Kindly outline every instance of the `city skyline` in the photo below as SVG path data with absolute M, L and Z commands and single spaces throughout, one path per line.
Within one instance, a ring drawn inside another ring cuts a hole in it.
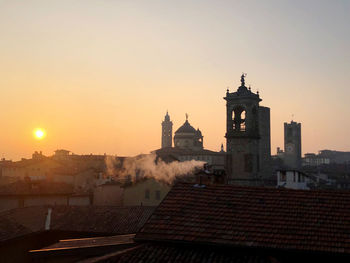
M 2 102 L 0 106 L 2 125 L 0 157 L 17 160 L 23 157 L 29 158 L 35 150 L 50 156 L 56 149 L 64 148 L 78 154 L 113 154 L 131 156 L 161 148 L 161 122 L 168 109 L 175 132 L 185 121 L 185 113 L 189 113 L 189 123 L 203 132 L 205 148 L 219 151 L 221 143 L 225 143 L 225 102 L 223 98 L 228 86 L 231 92 L 238 88 L 242 71 L 247 73 L 246 83 L 255 91 L 259 90 L 263 106 L 271 107 L 271 154 L 275 153 L 277 146 L 283 147 L 283 123 L 293 119 L 302 124 L 302 153 L 315 152 L 323 149 L 350 150 L 350 143 L 345 139 L 350 130 L 350 124 L 346 117 L 350 114 L 348 104 L 350 80 L 346 74 L 350 68 L 349 46 L 350 38 L 348 31 L 350 3 L 345 1 L 289 1 L 285 2 L 271 1 L 262 3 L 258 1 L 223 1 L 220 6 L 213 1 L 180 1 L 175 4 L 165 3 L 160 1 L 142 2 L 103 1 L 96 5 L 96 1 L 64 1 L 54 2 L 36 1 L 23 3 L 19 1 L 0 1 L 0 31 L 2 38 L 0 45 Z M 35 140 L 32 132 L 37 128 L 42 128 L 47 134 L 42 140 Z

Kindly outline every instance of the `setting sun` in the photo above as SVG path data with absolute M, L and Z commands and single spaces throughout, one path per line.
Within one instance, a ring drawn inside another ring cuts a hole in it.
M 34 131 L 34 135 L 36 139 L 40 140 L 44 138 L 45 136 L 45 131 L 41 129 L 37 129 Z

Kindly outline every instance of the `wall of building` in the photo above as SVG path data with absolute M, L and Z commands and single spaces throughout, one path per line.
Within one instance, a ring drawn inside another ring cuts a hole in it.
M 51 196 L 28 196 L 23 198 L 24 202 L 24 207 L 33 206 L 52 205 L 67 205 L 68 203 L 68 196 L 62 195 L 53 195 Z
M 92 205 L 91 199 L 90 196 L 86 195 L 81 195 L 83 196 L 70 196 L 68 202 L 70 206 L 85 206 Z
M 0 212 L 12 209 L 20 207 L 19 206 L 19 202 L 18 198 L 2 196 L 1 198 L 0 196 Z
M 124 189 L 118 185 L 114 184 L 107 184 L 105 185 L 101 185 L 95 188 L 93 194 L 93 205 L 99 205 L 118 206 L 122 206 L 123 204 L 123 199 Z
M 26 177 L 29 177 L 34 180 L 36 179 L 41 180 L 39 179 L 44 179 L 49 175 L 51 170 L 60 166 L 61 165 L 52 160 L 44 159 L 46 160 L 40 160 L 24 166 L 21 162 L 11 164 L 11 165 L 7 166 L 2 169 L 3 176 L 13 177 L 17 178 L 22 179 Z M 32 160 L 28 160 L 26 161 L 30 161 Z
M 277 171 L 277 184 L 279 187 L 283 187 L 293 189 L 301 189 L 306 190 L 310 189 L 307 185 L 309 181 L 309 179 L 301 173 L 297 171 Z
M 259 147 L 259 169 L 261 174 L 264 178 L 268 177 L 272 175 L 271 160 L 271 141 L 270 136 L 271 138 L 270 127 L 270 108 L 260 106 L 259 109 L 259 132 L 260 136 Z
M 124 192 L 123 205 L 126 206 L 137 206 L 141 205 L 150 206 L 157 206 L 164 198 L 170 190 L 171 186 L 164 184 L 153 179 L 148 179 L 142 182 L 138 182 L 129 187 L 125 188 Z
M 74 185 L 75 177 L 74 175 L 55 174 L 52 177 L 53 182 L 59 182 L 66 183 L 72 185 Z

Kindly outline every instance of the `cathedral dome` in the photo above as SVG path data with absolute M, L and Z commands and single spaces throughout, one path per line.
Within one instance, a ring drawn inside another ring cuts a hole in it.
M 196 129 L 190 125 L 190 124 L 187 119 L 184 124 L 179 128 L 177 130 L 175 133 L 175 134 L 182 133 L 194 133 L 194 134 L 196 133 Z
M 174 139 L 174 143 L 175 147 L 181 148 L 184 149 L 199 150 L 203 149 L 203 137 L 200 130 L 196 130 L 193 126 L 192 127 L 188 121 L 188 116 L 186 113 L 186 120 L 184 124 L 179 128 L 177 130 L 175 133 Z

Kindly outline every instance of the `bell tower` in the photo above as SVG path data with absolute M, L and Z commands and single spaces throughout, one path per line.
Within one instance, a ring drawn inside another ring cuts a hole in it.
M 227 88 L 226 98 L 225 96 L 227 113 L 226 129 L 227 157 L 227 167 L 228 183 L 232 184 L 251 185 L 256 185 L 259 180 L 260 164 L 260 150 L 259 114 L 260 110 L 259 103 L 261 100 L 258 93 L 252 93 L 250 86 L 248 89 L 245 85 L 245 80 L 246 74 L 242 74 L 241 79 L 241 86 L 239 86 L 236 92 L 230 93 Z
M 162 125 L 162 137 L 161 148 L 172 147 L 172 128 L 173 124 L 167 111 L 164 120 L 161 125 Z
M 284 163 L 291 169 L 300 169 L 302 160 L 301 155 L 301 123 L 297 123 L 292 120 L 290 123 L 284 123 L 284 147 L 285 151 L 284 156 Z

